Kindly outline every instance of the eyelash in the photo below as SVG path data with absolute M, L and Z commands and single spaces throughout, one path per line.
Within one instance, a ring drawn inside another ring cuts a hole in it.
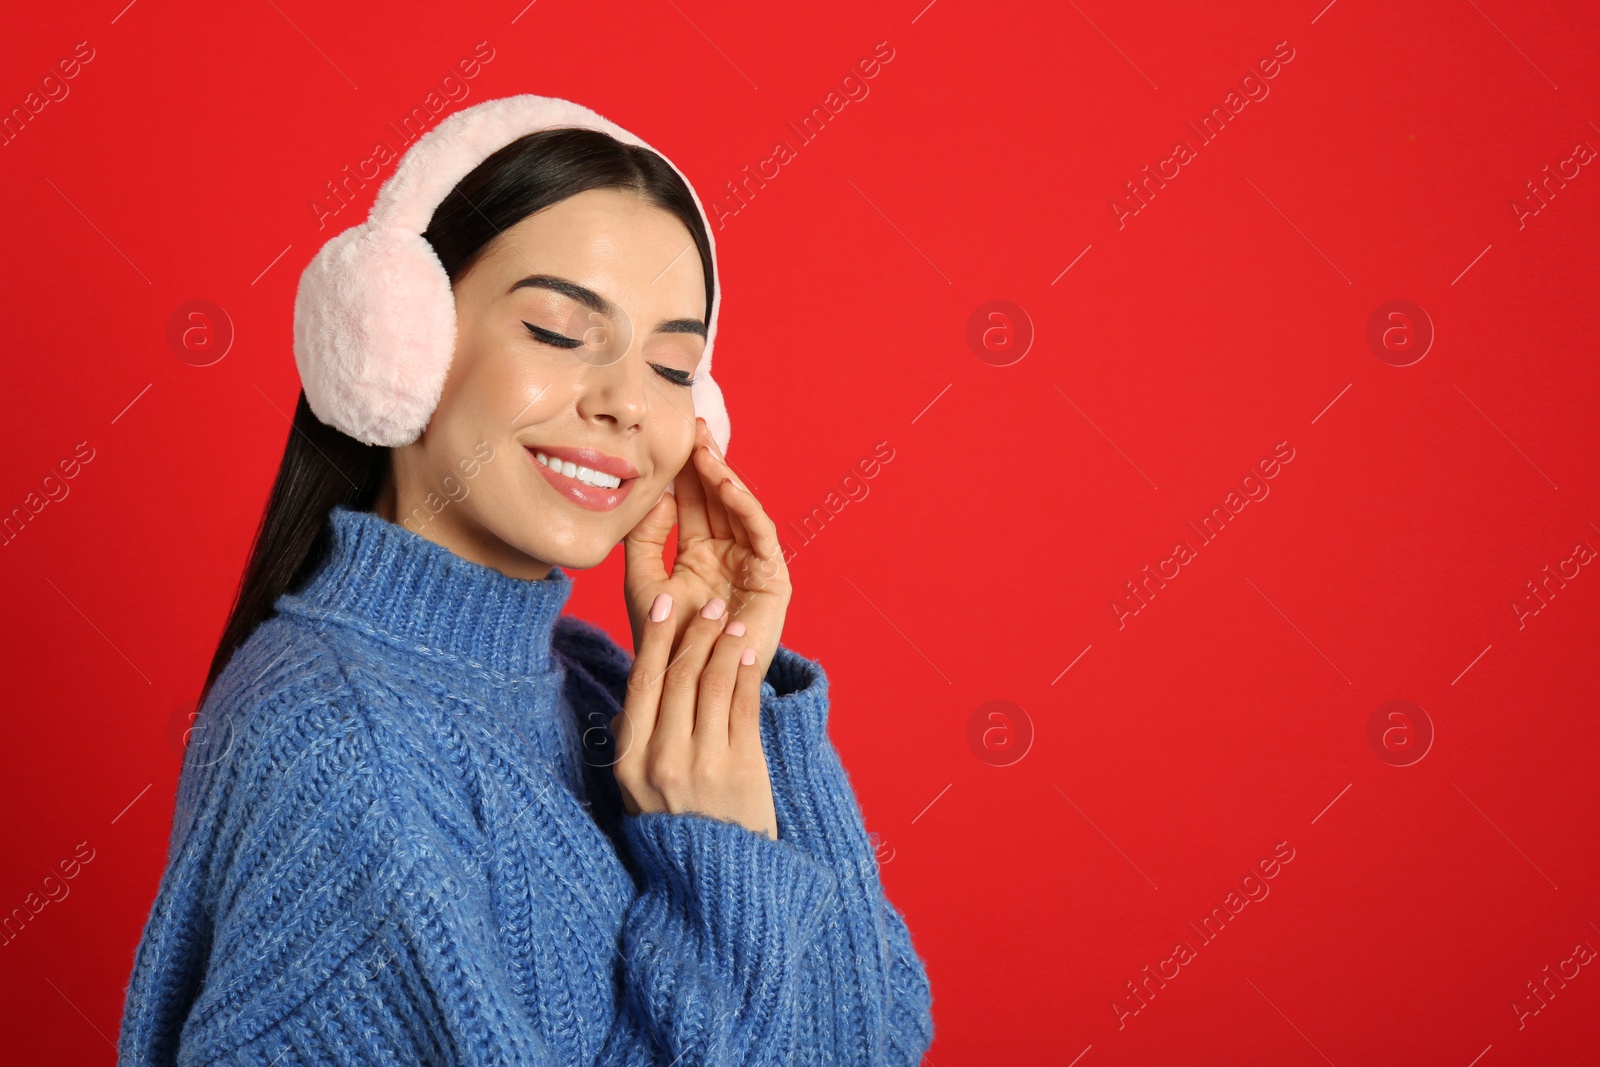
M 528 329 L 536 340 L 560 348 L 569 350 L 584 346 L 582 342 L 538 327 L 524 321 L 523 325 Z M 678 386 L 693 386 L 697 380 L 688 372 L 655 364 L 650 365 L 664 377 Z

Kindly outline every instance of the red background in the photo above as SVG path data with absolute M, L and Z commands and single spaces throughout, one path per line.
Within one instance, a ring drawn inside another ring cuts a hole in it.
M 81 441 L 94 457 L 0 552 L 9 711 L 0 803 L 8 825 L 0 906 L 9 915 L 84 841 L 94 857 L 0 952 L 0 1001 L 15 1062 L 111 1063 L 132 956 L 162 871 L 179 759 L 172 730 L 199 691 L 284 443 L 298 385 L 290 348 L 293 287 L 320 242 L 363 217 L 377 182 L 319 231 L 312 202 L 362 158 L 481 41 L 493 48 L 465 103 L 528 91 L 581 101 L 660 146 L 710 203 L 784 138 L 797 155 L 717 231 L 725 293 L 717 366 L 735 424 L 729 455 L 778 521 L 797 524 L 884 441 L 894 457 L 808 541 L 790 531 L 796 594 L 784 642 L 823 663 L 833 681 L 832 729 L 935 990 L 933 1064 L 1540 1064 L 1594 1062 L 1600 1018 L 1600 967 L 1589 964 L 1521 1025 L 1512 1004 L 1583 942 L 1600 949 L 1595 653 L 1600 579 L 1589 564 L 1521 622 L 1511 604 L 1582 545 L 1600 549 L 1595 352 L 1600 167 L 1592 162 L 1520 222 L 1514 203 L 1581 143 L 1600 148 L 1594 5 L 1233 3 L 1218 11 L 1145 4 L 824 3 L 774 13 L 732 3 L 344 5 L 285 0 L 232 7 L 113 2 L 7 14 L 0 107 L 15 107 L 83 40 L 95 56 L 0 152 L 6 218 L 7 440 L 0 513 L 22 506 Z M 220 304 L 237 336 L 219 363 L 191 366 L 166 341 L 173 311 L 200 298 Z M 1368 318 L 1391 299 L 1419 305 L 1437 336 L 1420 362 L 1394 367 L 1366 342 Z M 1391 699 L 1420 705 L 1436 736 L 1420 762 L 1397 767 L 1368 741 L 1368 720 Z M 1282 441 L 1295 455 L 1210 545 L 1189 530 Z M 619 554 L 580 578 L 571 609 L 626 640 Z M 1294 55 L 1211 144 L 1189 130 L 1282 41 Z M 1295 856 L 1210 944 L 1191 930 L 1281 841 Z M 791 131 L 882 41 L 894 54 L 810 144 Z M 1110 603 L 1183 538 L 1198 554 L 1121 627 Z M 1120 227 L 1111 201 L 1182 139 L 1198 154 Z M 1138 1011 L 1126 988 L 1184 939 L 1197 955 Z M 1017 305 L 988 350 L 967 341 L 975 312 L 992 299 Z M 968 725 L 992 699 L 1021 706 L 973 746 Z

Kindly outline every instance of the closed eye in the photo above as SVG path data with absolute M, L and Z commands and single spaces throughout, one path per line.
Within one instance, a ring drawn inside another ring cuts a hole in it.
M 569 338 L 557 333 L 538 327 L 524 321 L 523 323 L 536 339 L 563 349 L 573 349 L 585 345 L 582 340 Z
M 566 350 L 570 350 L 585 346 L 585 341 L 568 337 L 523 321 L 523 324 L 536 340 Z M 650 365 L 666 379 L 680 386 L 693 386 L 697 380 L 688 372 L 656 364 Z
M 684 386 L 691 386 L 696 382 L 689 372 L 654 364 L 650 364 L 661 375 L 676 384 Z

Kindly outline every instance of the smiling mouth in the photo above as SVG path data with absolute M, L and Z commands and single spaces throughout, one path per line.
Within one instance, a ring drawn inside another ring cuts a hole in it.
M 579 506 L 590 510 L 608 511 L 620 506 L 638 480 L 638 476 L 624 478 L 551 456 L 544 451 L 531 447 L 524 448 L 543 477 L 561 496 Z
M 539 450 L 531 449 L 537 461 L 551 469 L 595 488 L 612 489 L 620 487 L 625 479 L 598 471 L 582 465 L 554 458 Z

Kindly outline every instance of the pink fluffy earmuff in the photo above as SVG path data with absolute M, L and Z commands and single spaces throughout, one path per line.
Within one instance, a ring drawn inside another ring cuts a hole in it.
M 320 421 L 368 444 L 397 447 L 417 440 L 438 404 L 455 347 L 456 305 L 447 272 L 429 243 L 422 236 L 438 206 L 463 177 L 494 152 L 526 134 L 558 127 L 581 127 L 605 133 L 620 141 L 655 151 L 650 145 L 588 108 L 563 99 L 525 94 L 486 101 L 452 114 L 426 133 L 405 153 L 392 176 L 380 188 L 367 220 L 329 239 L 304 270 L 297 289 L 294 312 L 294 354 L 310 408 Z M 712 306 L 708 309 L 706 342 L 691 391 L 696 414 L 704 418 L 717 445 L 725 454 L 731 429 L 721 391 L 710 375 L 722 279 L 717 277 Z M 714 266 L 716 245 L 708 217 L 691 184 L 690 194 L 705 226 Z M 688 186 L 687 177 L 667 160 Z

